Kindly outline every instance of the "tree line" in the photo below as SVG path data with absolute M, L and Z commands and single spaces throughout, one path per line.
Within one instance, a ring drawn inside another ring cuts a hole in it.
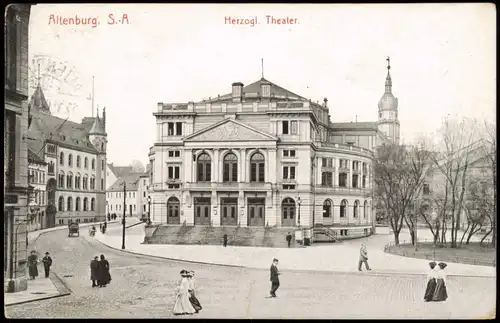
M 457 248 L 464 243 L 468 244 L 476 233 L 484 232 L 481 242 L 491 236 L 491 245 L 496 247 L 497 232 L 496 225 L 496 140 L 495 126 L 488 123 L 464 118 L 460 119 L 447 116 L 440 127 L 433 135 L 422 135 L 411 144 L 400 144 L 388 143 L 380 145 L 375 152 L 374 171 L 374 206 L 377 214 L 382 214 L 394 235 L 394 243 L 399 246 L 401 229 L 406 226 L 409 230 L 412 244 L 416 244 L 417 234 L 417 223 L 424 223 L 432 234 L 435 245 L 446 245 L 448 230 L 451 235 L 450 247 Z

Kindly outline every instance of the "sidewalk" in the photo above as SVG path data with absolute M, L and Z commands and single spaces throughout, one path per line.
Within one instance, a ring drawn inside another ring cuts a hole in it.
M 273 258 L 278 258 L 280 262 L 280 268 L 285 270 L 346 272 L 358 273 L 357 268 L 359 257 L 359 250 L 361 243 L 365 243 L 368 249 L 369 261 L 373 274 L 426 274 L 428 267 L 428 260 L 410 258 L 385 253 L 382 248 L 393 237 L 387 234 L 379 234 L 366 238 L 347 241 L 337 244 L 324 244 L 303 248 L 280 248 L 246 247 L 202 245 L 154 245 L 142 244 L 144 237 L 144 225 L 138 225 L 126 230 L 126 252 L 184 261 L 202 263 L 264 269 L 268 269 Z M 496 277 L 496 268 L 492 267 L 450 263 L 446 270 L 449 275 L 490 277 Z M 108 230 L 106 234 L 97 233 L 95 239 L 112 248 L 120 250 L 122 240 L 121 231 L 115 227 Z
M 5 306 L 9 306 L 58 297 L 69 295 L 71 292 L 57 275 L 52 272 L 49 279 L 38 276 L 35 280 L 28 280 L 28 287 L 27 291 L 12 293 L 4 293 L 5 301 Z

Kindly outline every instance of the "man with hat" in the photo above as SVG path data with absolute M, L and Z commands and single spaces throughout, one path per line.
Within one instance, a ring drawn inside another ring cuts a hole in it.
M 270 268 L 270 273 L 271 289 L 270 293 L 271 297 L 277 297 L 276 292 L 280 285 L 279 278 L 280 273 L 279 273 L 277 265 L 278 265 L 278 259 L 274 258 L 272 264 Z
M 45 274 L 45 278 L 49 278 L 50 272 L 50 268 L 52 264 L 52 260 L 49 254 L 49 252 L 47 252 L 46 251 L 45 256 L 42 260 L 44 266 Z

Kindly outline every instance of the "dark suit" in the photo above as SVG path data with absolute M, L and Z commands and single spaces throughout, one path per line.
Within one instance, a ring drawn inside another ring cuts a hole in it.
M 270 292 L 271 296 L 276 296 L 276 294 L 275 294 L 280 285 L 279 279 L 278 275 L 279 276 L 278 268 L 273 264 L 270 268 L 270 280 L 272 284 L 271 286 L 271 290 Z

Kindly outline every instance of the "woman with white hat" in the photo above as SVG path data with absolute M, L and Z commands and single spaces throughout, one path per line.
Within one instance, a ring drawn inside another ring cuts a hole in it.
M 196 311 L 191 304 L 189 300 L 189 291 L 188 293 L 189 288 L 188 273 L 185 269 L 180 272 L 182 278 L 180 284 L 180 285 L 177 289 L 176 301 L 174 306 L 173 313 L 176 315 L 191 315 L 197 312 Z

